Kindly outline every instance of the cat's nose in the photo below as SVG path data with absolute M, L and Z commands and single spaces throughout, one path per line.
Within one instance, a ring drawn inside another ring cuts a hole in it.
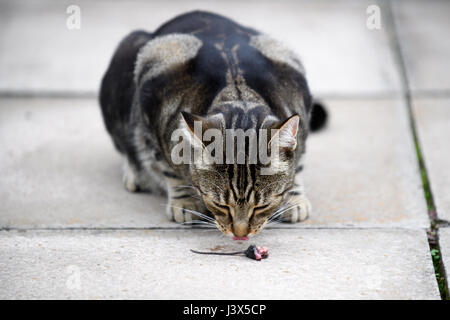
M 233 226 L 233 234 L 237 237 L 244 237 L 248 235 L 248 224 L 244 222 L 240 222 L 238 223 L 234 223 Z

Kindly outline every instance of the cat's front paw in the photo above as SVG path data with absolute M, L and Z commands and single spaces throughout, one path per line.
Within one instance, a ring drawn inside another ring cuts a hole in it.
M 310 201 L 306 197 L 302 195 L 294 195 L 288 202 L 286 207 L 291 209 L 286 210 L 281 216 L 281 222 L 295 223 L 303 221 L 307 219 L 312 209 Z
M 137 174 L 136 172 L 126 159 L 125 160 L 123 165 L 122 172 L 123 172 L 122 179 L 125 189 L 129 191 L 130 192 L 137 192 L 139 191 L 139 187 L 137 181 Z
M 201 201 L 194 198 L 189 198 L 177 199 L 171 198 L 167 207 L 167 214 L 171 220 L 179 223 L 190 222 L 198 220 L 202 220 L 202 215 L 205 215 L 206 210 L 204 206 Z

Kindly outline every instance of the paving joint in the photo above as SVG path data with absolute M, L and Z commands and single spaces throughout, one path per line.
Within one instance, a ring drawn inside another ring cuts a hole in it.
M 6 232 L 15 231 L 19 232 L 36 231 L 136 231 L 159 230 L 175 231 L 177 230 L 181 231 L 192 230 L 207 230 L 218 231 L 218 228 L 197 226 L 189 227 L 179 227 L 176 226 L 172 227 L 24 227 L 0 227 L 0 232 Z M 373 230 L 394 231 L 417 230 L 421 230 L 425 231 L 428 229 L 421 227 L 402 227 L 394 226 L 380 227 L 376 226 L 368 227 L 360 227 L 356 226 L 348 227 L 332 226 L 328 227 L 322 226 L 314 226 L 310 227 L 275 227 L 277 228 L 269 227 L 264 230 Z
M 380 1 L 379 3 L 385 8 L 389 39 L 392 50 L 401 81 L 401 88 L 406 105 L 412 135 L 415 147 L 418 164 L 422 180 L 422 185 L 425 199 L 427 204 L 430 226 L 427 230 L 428 240 L 430 252 L 441 297 L 444 300 L 450 300 L 449 292 L 445 268 L 443 263 L 439 240 L 438 229 L 442 220 L 437 219 L 437 212 L 428 176 L 428 172 L 425 164 L 417 131 L 417 127 L 412 108 L 412 96 L 409 82 L 406 70 L 406 66 L 399 38 L 391 1 Z

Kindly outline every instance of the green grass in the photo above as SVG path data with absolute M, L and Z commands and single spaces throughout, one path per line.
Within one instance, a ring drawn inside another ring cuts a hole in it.
M 415 131 L 413 129 L 414 135 L 414 139 L 416 150 L 422 181 L 423 190 L 427 205 L 430 222 L 430 228 L 428 231 L 428 237 L 431 255 L 436 278 L 441 296 L 442 300 L 450 300 L 447 281 L 446 280 L 445 271 L 440 251 L 438 240 L 437 220 L 435 214 L 436 211 L 427 174 L 425 168 L 421 150 L 418 141 Z
M 448 290 L 446 286 L 446 282 L 445 275 L 440 271 L 443 269 L 440 251 L 438 248 L 432 248 L 430 252 L 432 257 L 435 273 L 442 299 L 447 300 L 449 300 Z

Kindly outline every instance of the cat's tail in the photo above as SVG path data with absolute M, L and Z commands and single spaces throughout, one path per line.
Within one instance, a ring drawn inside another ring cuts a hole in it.
M 315 101 L 314 100 L 312 109 L 309 123 L 310 129 L 310 131 L 314 132 L 319 130 L 325 127 L 326 123 L 327 123 L 328 113 L 327 111 L 321 102 Z

